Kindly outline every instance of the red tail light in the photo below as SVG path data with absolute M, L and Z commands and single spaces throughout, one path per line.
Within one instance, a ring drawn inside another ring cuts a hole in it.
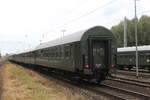
M 118 66 L 115 64 L 111 64 L 110 67 L 113 67 L 111 68 Z
M 91 67 L 87 64 L 83 66 L 85 67 L 83 68 L 87 68 Z

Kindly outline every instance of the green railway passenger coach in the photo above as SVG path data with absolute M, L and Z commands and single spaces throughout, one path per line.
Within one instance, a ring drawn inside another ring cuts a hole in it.
M 117 60 L 118 68 L 122 69 L 126 68 L 130 69 L 129 70 L 135 66 L 136 66 L 136 62 L 135 61 L 136 57 L 135 56 L 136 50 L 135 46 L 131 47 L 118 48 L 117 53 L 118 51 L 117 56 Z M 139 68 L 144 69 L 148 69 L 150 72 L 150 45 L 147 45 L 143 46 L 138 46 L 138 62 Z
M 91 79 L 95 79 L 99 82 L 105 79 L 108 74 L 110 68 L 113 67 L 116 63 L 116 52 L 117 54 L 116 42 L 115 38 L 112 32 L 109 30 L 103 27 L 99 26 L 95 26 L 86 30 L 81 31 L 64 37 L 59 39 L 54 40 L 49 42 L 43 43 L 38 46 L 34 49 L 29 51 L 20 53 L 12 56 L 10 60 L 12 60 L 18 62 L 26 63 L 30 64 L 34 64 L 48 67 L 49 68 L 60 70 L 68 72 L 69 75 L 74 74 L 83 78 Z

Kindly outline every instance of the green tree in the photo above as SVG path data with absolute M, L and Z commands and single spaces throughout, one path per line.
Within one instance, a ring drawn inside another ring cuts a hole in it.
M 138 45 L 149 45 L 150 43 L 150 17 L 148 16 L 143 15 L 138 21 Z M 122 21 L 117 25 L 112 27 L 111 29 L 113 33 L 114 33 L 116 38 L 117 38 L 118 47 L 122 47 L 123 45 L 124 28 L 124 22 Z M 127 18 L 127 38 L 128 46 L 134 46 L 135 44 L 135 36 L 134 23 L 134 19 L 128 20 Z
M 138 28 L 138 33 L 139 31 L 138 36 L 138 38 L 139 42 L 138 40 L 139 45 L 146 45 L 150 44 L 150 17 L 146 16 L 142 16 L 139 21 Z
M 117 40 L 117 46 L 120 47 L 123 45 L 123 40 L 122 42 L 123 36 L 124 35 L 121 35 L 123 31 L 123 22 L 120 22 L 119 25 L 113 26 L 111 29 L 113 33 L 114 33 Z

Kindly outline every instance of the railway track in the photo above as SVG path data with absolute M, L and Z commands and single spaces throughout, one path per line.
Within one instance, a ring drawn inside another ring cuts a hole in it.
M 123 71 L 136 72 L 136 67 L 133 68 L 129 70 L 130 69 L 122 69 Z M 147 69 L 139 69 L 139 72 L 144 73 L 150 73 L 150 71 Z
M 108 80 L 115 81 L 122 83 L 133 85 L 147 88 L 150 88 L 150 82 L 142 81 L 141 81 L 134 79 L 129 79 L 120 77 L 116 77 L 114 78 L 108 78 L 110 79 Z
M 132 76 L 136 76 L 136 72 L 130 71 L 126 71 L 118 70 L 117 73 L 119 75 L 125 75 Z M 150 77 L 150 73 L 141 73 L 143 72 L 139 73 L 139 77 L 145 78 L 149 78 Z
M 140 99 L 138 100 L 149 100 L 150 98 L 150 96 L 148 95 L 147 95 L 140 93 L 128 90 L 129 89 L 124 89 L 112 86 L 105 84 L 103 84 L 101 85 L 105 87 L 103 88 L 107 88 L 112 90 L 114 90 L 112 91 L 117 93 L 113 94 L 114 95 L 118 94 L 116 95 L 125 100 L 137 99 L 136 100 Z
M 68 87 L 73 89 L 74 90 L 82 92 L 81 94 L 87 95 L 91 98 L 93 99 L 91 100 L 99 100 L 99 95 L 106 97 L 109 99 L 114 100 L 129 100 L 134 99 L 141 100 L 146 99 L 146 100 L 150 99 L 150 96 L 140 93 L 132 91 L 129 90 L 116 87 L 103 83 L 100 85 L 99 85 L 85 81 L 80 82 L 76 80 L 71 80 L 67 78 L 65 78 L 61 76 L 54 73 L 55 74 L 51 73 L 51 75 L 47 70 L 43 69 L 45 70 L 35 70 L 43 76 L 49 79 L 49 77 L 53 77 L 54 78 L 61 83 L 62 81 L 63 83 L 63 85 L 68 86 Z M 94 96 L 89 93 L 87 93 L 87 91 L 92 92 L 98 96 Z
M 83 81 L 80 83 L 77 82 L 79 81 L 67 79 L 63 77 L 56 76 L 52 76 L 55 78 L 64 82 L 65 82 L 65 85 L 69 83 L 69 85 L 66 85 L 70 87 L 68 88 L 72 88 L 71 84 L 72 85 L 76 87 L 76 89 L 81 89 L 77 91 L 83 91 L 81 92 L 85 95 L 88 95 L 94 99 L 92 100 L 100 100 L 96 97 L 92 97 L 94 96 L 90 94 L 86 94 L 88 93 L 84 91 L 89 91 L 95 93 L 97 95 L 101 95 L 107 97 L 112 100 L 125 100 L 136 99 L 140 98 L 139 100 L 144 98 L 145 99 L 150 99 L 150 97 L 143 94 L 138 93 L 133 93 L 135 92 L 129 91 L 124 89 L 124 90 L 119 88 L 110 86 L 105 84 L 99 85 L 91 83 L 90 83 Z M 49 78 L 49 76 L 46 76 L 47 77 Z M 45 76 L 45 74 L 43 75 Z M 132 95 L 134 94 L 134 96 Z

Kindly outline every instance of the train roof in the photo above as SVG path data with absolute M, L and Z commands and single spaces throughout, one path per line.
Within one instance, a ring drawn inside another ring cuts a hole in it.
M 68 43 L 73 43 L 74 42 L 81 41 L 82 37 L 86 35 L 86 33 L 90 32 L 94 34 L 94 31 L 96 34 L 96 31 L 99 31 L 99 34 L 100 32 L 102 36 L 103 34 L 107 35 L 108 31 L 109 30 L 101 26 L 96 26 L 85 30 L 83 30 L 78 32 L 65 36 L 62 38 L 61 38 L 51 41 L 43 43 L 36 47 L 36 49 L 41 49 L 54 46 L 60 45 Z
M 71 43 L 79 41 L 84 41 L 84 40 L 88 38 L 86 37 L 93 35 L 94 37 L 94 35 L 98 36 L 96 35 L 103 36 L 110 36 L 114 38 L 114 37 L 111 31 L 106 28 L 102 26 L 94 26 L 94 27 L 83 30 L 69 35 L 65 36 L 62 38 L 57 39 L 43 43 L 42 43 L 35 48 L 23 51 L 24 52 L 18 52 L 14 54 L 20 54 L 30 52 L 37 50 L 39 50 L 45 48 L 51 47 L 64 44 Z
M 117 52 L 127 52 L 136 51 L 136 47 L 134 46 L 132 47 L 127 47 L 119 48 L 118 47 Z M 138 51 L 146 51 L 150 50 L 150 45 L 147 45 L 143 46 L 138 46 Z
M 73 34 L 68 35 L 61 38 L 50 41 L 43 43 L 42 43 L 36 47 L 36 49 L 40 49 L 54 46 L 63 44 L 70 43 L 78 41 L 80 41 L 80 40 L 82 36 L 86 30 L 82 30 L 82 31 L 77 32 Z
M 34 48 L 29 48 L 31 49 L 27 49 L 23 51 L 18 52 L 20 51 L 18 51 L 12 54 L 13 55 L 21 54 L 33 51 L 36 49 Z

